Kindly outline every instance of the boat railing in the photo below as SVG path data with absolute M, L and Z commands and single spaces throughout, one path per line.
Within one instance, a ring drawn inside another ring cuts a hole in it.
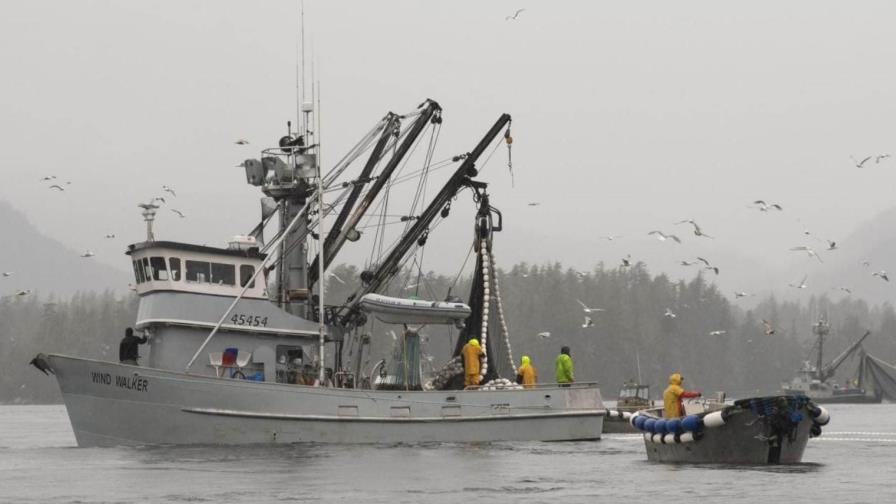
M 599 382 L 574 382 L 572 383 L 539 383 L 531 385 L 527 387 L 518 384 L 508 385 L 489 385 L 485 384 L 477 385 L 470 385 L 465 387 L 464 390 L 476 390 L 488 387 L 488 390 L 522 390 L 545 389 L 550 389 L 565 388 L 576 389 L 591 388 L 599 386 Z

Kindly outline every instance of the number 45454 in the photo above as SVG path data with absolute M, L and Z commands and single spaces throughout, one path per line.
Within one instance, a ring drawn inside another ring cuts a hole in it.
M 268 322 L 268 317 L 264 317 L 256 315 L 238 314 L 234 314 L 230 320 L 232 324 L 236 325 L 240 325 L 256 327 L 261 326 L 266 326 Z

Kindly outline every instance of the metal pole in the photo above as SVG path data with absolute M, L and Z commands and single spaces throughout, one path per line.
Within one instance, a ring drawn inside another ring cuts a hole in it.
M 319 275 L 319 297 L 318 301 L 319 315 L 319 351 L 320 359 L 319 382 L 321 386 L 325 386 L 325 363 L 324 359 L 325 345 L 325 322 L 324 315 L 325 311 L 324 302 L 325 285 L 324 268 L 324 261 L 318 261 Z M 319 257 L 323 257 L 323 249 L 325 241 L 324 234 L 324 220 L 323 178 L 318 164 L 318 203 L 319 207 L 318 231 Z
M 269 254 L 262 262 L 250 279 L 222 316 L 211 332 L 197 350 L 185 367 L 184 372 L 188 373 L 190 369 L 200 354 L 218 331 L 226 318 L 249 288 L 260 273 L 264 270 L 265 266 L 273 256 Z M 279 239 L 282 242 L 295 225 L 305 213 L 310 205 L 308 201 L 303 208 L 299 211 Z

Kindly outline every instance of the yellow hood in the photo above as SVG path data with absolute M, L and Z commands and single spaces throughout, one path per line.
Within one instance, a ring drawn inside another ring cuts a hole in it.
M 681 374 L 676 372 L 677 373 L 672 373 L 669 378 L 669 384 L 672 385 L 676 385 L 680 386 L 682 382 L 682 378 Z

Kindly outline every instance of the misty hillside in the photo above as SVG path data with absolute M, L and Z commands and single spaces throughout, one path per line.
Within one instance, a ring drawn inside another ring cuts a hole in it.
M 839 249 L 826 255 L 827 261 L 823 279 L 830 285 L 836 287 L 843 286 L 852 290 L 852 296 L 864 299 L 871 303 L 893 303 L 896 299 L 896 206 L 877 215 L 859 226 L 838 245 Z M 883 270 L 893 276 L 889 282 L 871 274 Z
M 125 272 L 98 262 L 93 258 L 80 258 L 82 252 L 69 249 L 61 243 L 38 232 L 28 221 L 24 214 L 15 209 L 5 201 L 0 201 L 0 233 L 4 245 L 0 250 L 0 271 L 13 273 L 7 277 L 0 276 L 0 297 L 13 294 L 20 289 L 30 289 L 44 297 L 52 294 L 66 298 L 78 291 L 103 291 L 107 289 L 120 292 L 125 291 L 130 278 Z M 126 265 L 127 257 L 121 255 L 122 264 Z

